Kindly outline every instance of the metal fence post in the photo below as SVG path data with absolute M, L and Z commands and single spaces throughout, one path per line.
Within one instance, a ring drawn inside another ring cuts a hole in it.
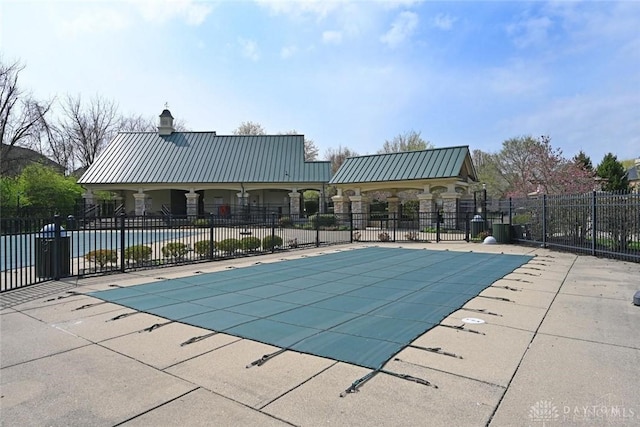
M 546 248 L 547 234 L 547 196 L 545 193 L 542 200 L 543 204 L 542 209 L 542 246 Z
M 436 212 L 436 241 L 437 243 L 440 242 L 441 238 L 440 237 L 440 213 L 438 212 Z
M 320 246 L 320 227 L 321 215 L 318 211 L 315 215 L 316 221 L 316 228 L 315 226 L 316 231 L 315 246 L 318 247 Z
M 126 269 L 125 266 L 125 229 L 125 219 L 126 215 L 125 212 L 121 212 L 120 217 L 120 246 L 121 250 L 120 257 L 120 271 L 124 273 Z
M 466 212 L 465 215 L 465 241 L 468 243 L 470 240 L 470 223 L 469 212 Z
M 275 247 L 274 243 L 275 239 L 275 222 L 276 216 L 275 211 L 273 214 L 272 212 L 271 225 L 271 252 L 274 253 L 275 251 Z
M 61 255 L 61 218 L 57 213 L 54 217 L 54 242 L 52 250 L 53 263 L 53 272 L 54 280 L 59 280 L 61 276 Z
M 397 221 L 398 212 L 393 212 L 393 217 L 392 221 L 393 227 L 393 240 L 395 243 L 396 239 Z
M 213 260 L 214 256 L 214 247 L 215 243 L 214 228 L 214 213 L 210 211 L 209 220 L 209 251 L 208 255 L 210 260 Z
M 513 225 L 513 212 L 512 199 L 510 196 L 509 201 L 509 208 L 508 212 L 509 218 L 509 224 L 512 225 Z
M 350 232 L 350 243 L 353 243 L 353 212 L 349 212 L 349 216 L 350 228 L 349 226 Z
M 591 201 L 591 218 L 592 228 L 591 251 L 591 255 L 596 256 L 596 248 L 597 226 L 597 209 L 596 205 L 597 201 L 597 195 L 596 191 L 593 191 Z

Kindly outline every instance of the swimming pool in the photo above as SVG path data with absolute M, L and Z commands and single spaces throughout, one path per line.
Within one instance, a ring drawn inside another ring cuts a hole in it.
M 43 233 L 31 233 L 14 235 L 0 236 L 0 271 L 28 267 L 34 265 L 36 256 L 35 251 L 37 238 L 43 238 Z M 104 249 L 121 250 L 121 230 L 84 230 L 82 231 L 65 231 L 70 244 L 70 254 L 71 258 L 83 257 L 88 253 L 95 250 Z M 194 235 L 197 231 L 187 230 L 165 229 L 155 229 L 151 230 L 125 230 L 124 241 L 126 247 L 137 245 L 148 245 L 164 241 L 170 241 Z

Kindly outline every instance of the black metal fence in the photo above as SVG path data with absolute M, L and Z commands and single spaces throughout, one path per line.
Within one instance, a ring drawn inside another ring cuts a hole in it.
M 542 245 L 546 247 L 640 262 L 640 194 L 615 194 L 594 193 L 574 196 L 542 196 L 536 199 L 512 199 L 503 204 L 499 211 L 480 216 L 469 213 L 462 215 L 446 213 L 403 215 L 376 212 L 367 214 L 319 214 L 306 217 L 257 211 L 195 217 L 179 216 L 129 216 L 79 217 L 3 218 L 0 222 L 0 292 L 64 277 L 77 277 L 256 255 L 300 248 L 355 242 L 407 242 L 480 241 L 492 232 L 498 243 L 516 242 Z
M 256 255 L 278 251 L 354 242 L 440 241 L 469 240 L 491 225 L 483 223 L 481 230 L 468 214 L 462 217 L 451 214 L 440 214 L 408 216 L 359 214 L 322 214 L 305 217 L 257 211 L 220 216 L 215 214 L 198 217 L 176 216 L 135 216 L 77 217 L 14 218 L 2 219 L 0 223 L 1 292 L 64 277 L 80 277 L 141 269 Z
M 520 199 L 511 199 L 508 206 L 509 216 L 512 226 L 514 240 L 523 243 L 534 243 L 551 248 L 636 262 L 640 262 L 640 193 L 614 193 L 594 192 L 589 194 L 553 196 L 544 195 L 536 198 Z

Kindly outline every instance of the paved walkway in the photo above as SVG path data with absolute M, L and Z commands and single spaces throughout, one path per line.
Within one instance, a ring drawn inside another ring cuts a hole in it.
M 358 392 L 339 397 L 353 382 L 372 371 L 363 368 L 323 358 L 286 351 L 260 366 L 246 366 L 278 348 L 222 334 L 205 337 L 210 331 L 175 323 L 162 325 L 166 320 L 81 295 L 115 285 L 126 286 L 250 265 L 259 260 L 252 258 L 130 273 L 56 283 L 2 294 L 0 317 L 0 425 L 7 426 L 48 425 L 52 426 L 293 425 L 483 426 L 640 425 L 640 308 L 632 304 L 633 294 L 640 289 L 640 265 L 510 245 L 489 246 L 463 243 L 404 245 L 408 247 L 463 251 L 478 251 L 534 254 L 538 257 L 490 287 L 401 352 L 384 367 L 386 371 L 408 375 L 404 379 L 381 372 L 362 384 Z M 309 256 L 356 247 L 352 245 L 262 256 L 259 262 L 277 262 L 283 257 Z M 463 323 L 464 318 L 482 319 L 485 323 Z M 440 348 L 438 353 L 415 347 Z M 180 345 L 198 336 L 191 344 Z

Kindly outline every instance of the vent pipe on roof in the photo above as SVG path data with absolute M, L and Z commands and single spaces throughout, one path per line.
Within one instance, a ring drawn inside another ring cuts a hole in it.
M 159 117 L 159 122 L 158 131 L 160 136 L 164 136 L 171 135 L 175 130 L 173 126 L 173 121 L 174 119 L 167 107 L 169 106 L 165 104 L 165 108 Z

